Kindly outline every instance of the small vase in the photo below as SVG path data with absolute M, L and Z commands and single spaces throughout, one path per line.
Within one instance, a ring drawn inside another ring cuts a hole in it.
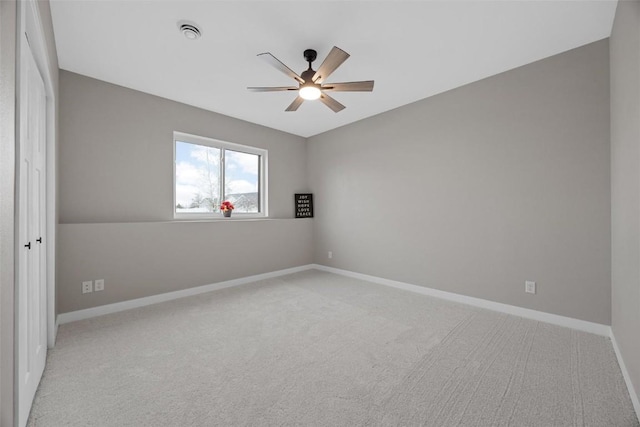
M 231 217 L 232 210 L 227 210 L 223 211 L 223 216 L 226 217 Z

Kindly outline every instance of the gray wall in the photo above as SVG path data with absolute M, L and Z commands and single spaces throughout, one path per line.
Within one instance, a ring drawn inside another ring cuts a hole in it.
M 61 313 L 208 284 L 309 264 L 312 258 L 311 253 L 312 228 L 310 219 L 274 219 L 272 220 L 199 222 L 184 221 L 168 223 L 164 222 L 87 224 L 64 224 L 59 226 L 59 243 L 63 251 L 59 257 L 60 285 L 58 291 L 58 308 Z M 83 280 L 105 279 L 106 290 L 82 295 L 79 289 Z
M 306 146 L 304 138 L 296 136 L 136 91 L 65 71 L 60 72 L 61 95 L 60 150 L 60 223 L 159 221 L 173 219 L 173 132 L 178 131 L 269 149 L 269 204 L 270 218 L 292 218 L 294 210 L 293 194 L 307 189 L 305 166 Z
M 16 1 L 0 1 L 0 427 L 13 426 L 14 406 L 13 390 L 14 380 L 14 347 L 13 343 L 14 337 L 14 215 L 15 197 L 14 193 L 15 175 L 15 65 Z
M 612 252 L 612 329 L 637 394 L 640 390 L 640 271 L 639 267 L 640 255 L 640 1 L 619 1 L 611 39 L 611 146 Z
M 610 212 L 608 40 L 603 40 L 308 139 L 309 184 L 314 194 L 316 211 L 314 222 L 315 261 L 325 265 L 604 324 L 610 324 Z M 539 286 L 537 295 L 524 294 L 524 280 L 535 280 Z M 333 259 L 327 259 L 327 251 L 333 251 Z
M 312 221 L 293 219 L 293 193 L 308 191 L 306 171 L 306 140 L 299 137 L 61 70 L 60 77 L 60 212 L 57 295 L 58 311 L 60 313 L 303 265 L 312 262 Z M 173 131 L 179 131 L 268 149 L 269 220 L 207 222 L 173 222 Z M 81 281 L 105 279 L 105 292 L 81 295 Z

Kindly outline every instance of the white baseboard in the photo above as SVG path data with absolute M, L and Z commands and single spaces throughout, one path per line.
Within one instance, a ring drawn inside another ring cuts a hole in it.
M 320 270 L 409 291 L 425 295 L 500 312 L 553 324 L 604 336 L 611 337 L 611 330 L 610 326 L 567 317 L 477 298 L 397 281 L 316 264 L 310 264 L 302 266 L 211 284 L 110 304 L 61 314 L 57 316 L 57 324 L 60 325 L 71 322 L 145 306 L 213 291 L 312 269 Z
M 612 329 L 610 336 L 611 341 L 621 370 L 634 408 L 637 416 L 640 420 L 640 401 L 636 392 L 625 364 L 623 359 L 614 334 Z
M 521 317 L 570 328 L 603 336 L 609 337 L 611 333 L 610 326 L 539 311 L 468 296 L 387 279 L 335 268 L 317 264 L 313 264 L 313 268 L 320 270 L 367 281 L 438 298 L 509 314 Z
M 313 265 L 305 265 L 297 267 L 225 281 L 161 294 L 90 308 L 61 314 L 57 316 L 57 324 L 60 325 L 67 323 L 122 311 L 168 301 L 200 294 L 217 290 L 246 284 L 257 281 L 281 276 L 303 271 L 313 269 Z

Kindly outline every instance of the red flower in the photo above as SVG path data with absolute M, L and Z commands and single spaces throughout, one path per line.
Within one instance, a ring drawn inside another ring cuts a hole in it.
M 225 201 L 221 204 L 220 209 L 222 211 L 232 210 L 235 209 L 234 205 L 230 202 L 229 201 Z

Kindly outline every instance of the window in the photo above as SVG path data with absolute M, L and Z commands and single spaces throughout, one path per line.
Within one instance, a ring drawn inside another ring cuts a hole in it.
M 266 216 L 266 177 L 267 150 L 196 136 L 174 132 L 174 218 L 202 218 L 221 217 L 220 203 L 227 200 L 233 203 L 235 207 L 233 217 L 247 217 Z

